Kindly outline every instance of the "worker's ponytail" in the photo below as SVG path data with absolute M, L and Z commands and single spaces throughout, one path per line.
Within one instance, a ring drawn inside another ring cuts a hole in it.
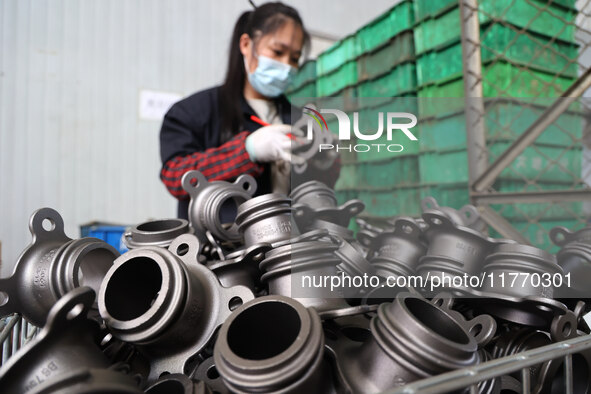
M 309 36 L 297 11 L 291 7 L 279 2 L 262 4 L 254 10 L 245 12 L 239 17 L 232 34 L 230 45 L 228 66 L 225 81 L 222 87 L 220 96 L 221 120 L 222 131 L 221 136 L 221 143 L 225 142 L 242 130 L 243 112 L 241 104 L 246 76 L 243 56 L 240 50 L 240 37 L 245 33 L 249 35 L 255 43 L 259 40 L 261 36 L 276 32 L 289 18 L 302 28 L 305 46 L 309 41 Z

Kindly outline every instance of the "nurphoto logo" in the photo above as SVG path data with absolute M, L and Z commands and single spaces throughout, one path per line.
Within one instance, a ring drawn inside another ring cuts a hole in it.
M 307 127 L 307 139 L 312 140 L 314 131 L 314 122 L 319 126 L 321 132 L 329 131 L 328 126 L 323 114 L 329 114 L 336 117 L 338 124 L 338 142 L 350 141 L 352 137 L 352 132 L 358 141 L 374 141 L 380 139 L 383 135 L 385 129 L 387 141 L 392 141 L 393 137 L 396 133 L 402 133 L 411 141 L 418 141 L 418 138 L 412 133 L 411 129 L 417 125 L 417 118 L 414 114 L 405 112 L 378 112 L 378 126 L 376 131 L 366 130 L 362 132 L 359 127 L 359 112 L 353 112 L 353 119 L 352 123 L 348 114 L 343 111 L 335 109 L 322 109 L 318 110 L 308 107 L 304 107 L 304 113 L 309 116 Z M 387 144 L 385 143 L 378 143 L 344 144 L 335 143 L 331 144 L 319 144 L 319 152 L 328 150 L 361 152 L 376 151 L 403 152 L 404 146 L 398 143 Z

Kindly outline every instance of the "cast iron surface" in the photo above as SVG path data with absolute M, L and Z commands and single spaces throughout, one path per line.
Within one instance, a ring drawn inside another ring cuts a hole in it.
M 157 246 L 167 248 L 174 239 L 180 235 L 188 233 L 192 234 L 194 231 L 189 225 L 188 221 L 183 219 L 174 218 L 170 219 L 165 219 L 149 221 L 139 224 L 128 229 L 124 234 L 123 241 L 128 249 L 132 249 L 145 246 Z
M 416 268 L 421 257 L 425 255 L 427 248 L 426 244 L 423 239 L 423 234 L 417 223 L 411 217 L 400 217 L 395 221 L 392 229 L 383 232 L 374 237 L 370 244 L 369 254 L 370 262 L 375 269 L 377 274 L 385 277 L 392 276 L 408 276 L 416 274 Z
M 291 200 L 286 196 L 276 193 L 262 195 L 251 199 L 239 206 L 236 218 L 236 222 L 239 232 L 244 236 L 244 245 L 249 246 L 260 243 L 274 243 L 289 239 L 293 235 L 291 221 Z
M 267 392 L 298 393 L 330 393 L 335 391 L 330 374 L 330 370 L 324 355 L 324 337 L 320 318 L 314 309 L 305 307 L 298 302 L 288 297 L 274 295 L 259 298 L 243 305 L 222 325 L 214 351 L 214 357 L 216 368 L 231 391 L 238 393 Z
M 526 245 L 516 244 L 501 244 L 496 246 L 490 255 L 486 257 L 485 262 L 484 271 L 486 276 L 492 275 L 492 279 L 483 281 L 483 285 L 480 290 L 486 292 L 494 292 L 511 296 L 523 297 L 532 296 L 536 296 L 552 298 L 554 293 L 554 288 L 541 285 L 537 286 L 533 285 L 531 280 L 523 280 L 514 282 L 508 278 L 514 278 L 514 275 L 521 275 L 520 278 L 527 278 L 531 276 L 536 275 L 541 278 L 546 274 L 552 277 L 556 274 L 564 274 L 557 262 L 555 256 L 541 249 Z M 499 285 L 502 283 L 501 278 L 507 279 L 503 286 Z
M 268 285 L 269 294 L 281 295 L 291 297 L 297 300 L 307 307 L 313 307 L 319 312 L 345 308 L 349 306 L 345 301 L 340 288 L 333 291 L 326 286 L 310 287 L 304 288 L 302 280 L 307 276 L 314 283 L 321 283 L 323 277 L 338 275 L 336 267 L 340 262 L 339 258 L 334 254 L 338 246 L 332 243 L 317 240 L 292 243 L 288 245 L 280 246 L 268 251 L 260 265 L 260 270 L 264 273 L 260 279 Z
M 481 275 L 485 259 L 499 243 L 508 243 L 512 241 L 492 239 L 475 230 L 455 224 L 444 214 L 436 210 L 426 210 L 423 214 L 423 218 L 430 227 L 424 232 L 428 243 L 428 249 L 426 255 L 421 258 L 417 269 L 418 273 L 426 279 L 433 276 L 444 277 L 450 277 L 467 275 Z
M 119 255 L 118 251 L 104 241 L 94 238 L 84 238 L 73 240 L 65 235 L 63 219 L 58 212 L 50 208 L 41 208 L 33 213 L 29 222 L 29 227 L 32 237 L 32 242 L 22 253 L 18 259 L 12 277 L 0 279 L 0 317 L 18 311 L 31 323 L 40 327 L 44 325 L 49 311 L 58 299 L 74 288 L 87 285 L 97 292 L 104 276 Z M 96 313 L 96 303 L 93 308 Z
M 88 287 L 80 287 L 73 290 L 58 300 L 47 316 L 47 322 L 36 338 L 18 351 L 0 370 L 0 390 L 5 393 L 69 393 L 74 394 L 95 392 L 141 393 L 133 379 L 110 366 L 110 362 L 98 346 L 99 334 L 99 327 L 96 322 L 88 319 L 87 315 L 94 302 L 95 292 Z
M 557 296 L 564 298 L 580 298 L 591 299 L 591 291 L 589 284 L 591 281 L 591 227 L 584 228 L 574 233 L 563 227 L 556 227 L 550 230 L 550 238 L 554 244 L 561 247 L 556 256 L 559 264 L 565 273 L 570 275 L 572 281 L 570 286 L 564 286 L 557 289 Z
M 200 243 L 194 235 L 184 234 L 175 239 L 168 249 L 149 247 L 135 249 L 120 257 L 106 275 L 99 293 L 99 311 L 107 326 L 114 336 L 121 340 L 135 344 L 138 350 L 150 360 L 150 371 L 148 382 L 154 382 L 164 373 L 188 373 L 187 369 L 201 350 L 211 341 L 217 327 L 223 323 L 235 306 L 254 298 L 252 291 L 242 286 L 227 288 L 221 286 L 215 274 L 196 261 Z
M 205 232 L 209 231 L 216 238 L 223 241 L 240 241 L 241 237 L 238 231 L 238 227 L 233 218 L 225 218 L 233 222 L 222 223 L 220 215 L 229 215 L 233 208 L 237 209 L 239 205 L 250 199 L 257 189 L 257 183 L 251 175 L 240 175 L 233 184 L 225 181 L 208 181 L 201 172 L 193 170 L 185 173 L 182 178 L 182 186 L 191 198 L 189 205 L 188 214 L 191 225 L 195 230 L 197 235 L 202 242 L 206 242 Z
M 267 243 L 263 243 L 250 246 L 246 249 L 234 254 L 228 255 L 225 260 L 209 260 L 206 264 L 207 268 L 215 273 L 220 283 L 224 287 L 230 287 L 239 285 L 247 287 L 252 291 L 256 293 L 260 283 L 261 273 L 259 269 L 259 263 L 263 260 L 265 253 L 271 249 L 271 245 Z
M 337 362 L 339 374 L 350 386 L 354 392 L 377 393 L 429 376 L 435 375 L 446 371 L 470 366 L 479 363 L 478 342 L 470 332 L 478 325 L 483 325 L 485 333 L 490 331 L 485 325 L 489 319 L 470 322 L 459 320 L 448 311 L 437 306 L 423 298 L 407 294 L 401 294 L 391 303 L 384 303 L 378 308 L 377 315 L 371 321 L 370 326 L 371 336 L 365 336 L 359 330 L 357 335 L 341 335 L 337 332 L 334 340 L 328 342 Z
M 444 206 L 440 206 L 435 198 L 430 196 L 425 198 L 421 201 L 421 205 L 423 212 L 430 210 L 437 210 L 448 217 L 451 221 L 457 225 L 468 227 L 482 233 L 486 233 L 488 228 L 487 224 L 481 217 L 476 207 L 472 205 L 466 205 L 458 210 L 451 207 Z
M 168 375 L 165 375 L 152 385 L 145 390 L 145 393 L 150 394 L 210 394 L 213 392 L 202 382 L 194 381 L 185 375 L 181 374 L 172 374 Z

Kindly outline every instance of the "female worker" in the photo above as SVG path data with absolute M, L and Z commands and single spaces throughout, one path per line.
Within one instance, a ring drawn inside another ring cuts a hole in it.
M 199 170 L 209 181 L 220 180 L 232 181 L 241 174 L 250 174 L 258 181 L 257 195 L 278 191 L 288 193 L 289 173 L 284 171 L 286 162 L 290 161 L 292 138 L 290 134 L 291 110 L 290 104 L 282 93 L 296 72 L 304 46 L 310 41 L 298 12 L 291 7 L 277 2 L 262 5 L 241 15 L 235 26 L 230 47 L 229 61 L 225 81 L 222 85 L 199 92 L 174 104 L 164 118 L 160 136 L 162 167 L 160 177 L 171 194 L 179 199 L 178 216 L 186 219 L 188 214 L 188 196 L 181 186 L 182 175 L 189 170 Z

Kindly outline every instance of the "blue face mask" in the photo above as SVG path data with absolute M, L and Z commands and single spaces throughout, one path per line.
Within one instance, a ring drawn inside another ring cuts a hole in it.
M 293 79 L 297 72 L 295 68 L 287 64 L 275 60 L 265 56 L 259 55 L 258 58 L 258 65 L 254 72 L 250 73 L 245 61 L 245 65 L 249 82 L 256 91 L 266 97 L 276 97 L 282 94 Z

